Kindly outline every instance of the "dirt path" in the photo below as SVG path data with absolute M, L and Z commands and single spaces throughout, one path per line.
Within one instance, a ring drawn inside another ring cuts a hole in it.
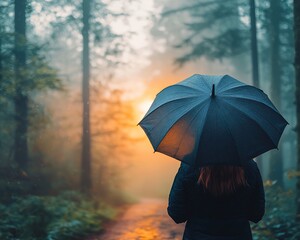
M 175 224 L 168 216 L 166 211 L 167 203 L 163 201 L 154 199 L 145 199 L 141 201 L 141 202 L 131 206 L 124 214 L 121 218 L 111 225 L 106 229 L 105 233 L 99 236 L 91 238 L 91 240 L 164 240 L 168 239 L 177 240 L 181 240 L 184 227 L 184 224 Z

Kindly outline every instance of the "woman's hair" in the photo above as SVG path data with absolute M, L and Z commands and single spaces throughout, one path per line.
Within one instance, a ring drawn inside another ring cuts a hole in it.
M 198 180 L 198 184 L 200 184 L 212 194 L 218 196 L 235 192 L 238 188 L 246 186 L 247 184 L 243 167 L 235 166 L 228 166 L 223 165 L 219 166 L 208 166 L 200 168 L 200 174 Z

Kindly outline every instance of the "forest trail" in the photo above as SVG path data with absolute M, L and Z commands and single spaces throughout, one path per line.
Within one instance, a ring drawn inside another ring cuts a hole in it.
M 169 239 L 176 240 L 181 240 L 184 228 L 184 224 L 175 224 L 171 218 L 167 214 L 167 202 L 157 199 L 144 199 L 139 202 L 129 207 L 121 217 L 114 223 L 107 227 L 107 228 L 103 234 L 88 239 L 91 240 L 165 240 Z

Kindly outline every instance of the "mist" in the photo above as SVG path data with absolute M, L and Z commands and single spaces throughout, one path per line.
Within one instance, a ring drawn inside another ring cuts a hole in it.
M 279 147 L 256 158 L 266 186 L 279 187 L 284 193 L 300 191 L 296 185 L 299 174 L 297 167 L 297 130 L 294 57 L 293 9 L 292 1 L 280 1 L 276 6 L 270 1 L 256 1 L 256 25 L 257 57 L 253 61 L 253 29 L 251 25 L 250 7 L 248 1 L 236 0 L 225 2 L 198 0 L 187 1 L 179 0 L 136 0 L 116 1 L 112 0 L 92 1 L 50 1 L 26 0 L 23 5 L 12 0 L 3 0 L 0 4 L 0 74 L 1 136 L 0 141 L 1 203 L 12 204 L 32 196 L 45 197 L 56 197 L 67 192 L 74 192 L 86 197 L 114 207 L 146 199 L 157 199 L 167 201 L 172 184 L 181 162 L 155 151 L 142 128 L 138 125 L 148 110 L 156 95 L 163 89 L 195 74 L 212 75 L 229 75 L 249 85 L 256 85 L 268 95 L 278 110 L 289 123 L 280 141 Z M 296 215 L 296 198 L 293 194 L 294 203 L 278 203 L 284 206 L 289 205 L 287 212 Z M 4 223 L 0 223 L 9 237 L 13 235 Z M 274 17 L 274 10 L 282 14 Z M 255 65 L 257 77 L 253 77 Z

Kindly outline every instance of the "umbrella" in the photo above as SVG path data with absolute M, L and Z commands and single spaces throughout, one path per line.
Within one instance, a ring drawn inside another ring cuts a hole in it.
M 216 76 L 195 74 L 187 79 L 163 89 L 156 97 L 150 108 L 139 124 L 147 135 L 155 151 L 160 152 L 193 166 L 200 166 L 224 164 L 237 165 L 242 165 L 247 161 L 267 151 L 278 147 L 279 140 L 287 123 L 263 91 L 255 87 L 243 83 L 228 75 Z

